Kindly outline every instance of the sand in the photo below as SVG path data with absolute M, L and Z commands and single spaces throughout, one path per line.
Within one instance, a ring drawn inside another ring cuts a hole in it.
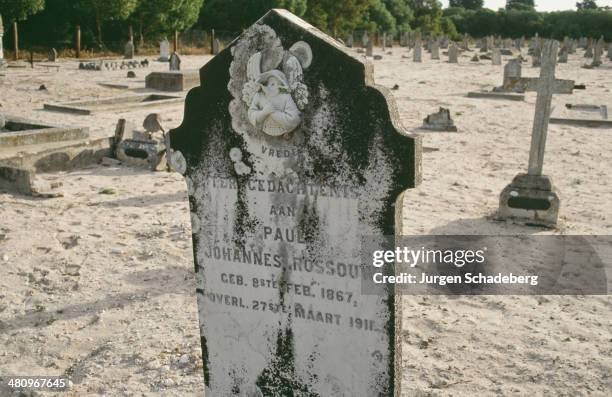
M 203 396 L 203 382 L 186 186 L 180 175 L 118 166 L 95 166 L 76 171 L 39 175 L 40 180 L 59 184 L 63 197 L 42 200 L 0 192 L 0 375 L 69 375 L 73 384 L 65 396 Z M 558 125 L 550 126 L 544 169 L 553 179 L 562 201 L 558 230 L 519 226 L 493 220 L 501 189 L 526 168 L 536 94 L 528 92 L 525 103 L 466 98 L 467 93 L 501 84 L 503 66 L 469 62 L 471 54 L 462 54 L 458 66 L 424 56 L 422 65 L 413 63 L 407 49 L 395 47 L 375 64 L 376 83 L 389 88 L 400 85 L 394 93 L 406 130 L 424 135 L 423 184 L 405 195 L 403 234 L 565 234 L 608 234 L 612 231 L 610 130 Z M 402 384 L 405 396 L 609 396 L 612 389 L 612 299 L 608 296 L 501 296 L 461 297 L 405 296 L 402 303 L 404 307 Z M 0 70 L 0 111 L 41 121 L 90 127 L 92 137 L 111 136 L 119 116 L 140 124 L 148 113 L 159 112 L 166 129 L 178 126 L 184 112 L 181 104 L 141 110 L 102 112 L 88 117 L 43 111 L 42 104 L 124 95 L 144 89 L 120 90 L 99 86 L 101 82 L 126 83 L 142 88 L 146 72 L 167 69 L 167 65 L 155 62 L 147 69 L 136 69 L 137 79 L 125 79 L 126 70 L 110 72 L 78 71 L 75 60 L 61 60 L 59 71 L 40 67 Z M 553 97 L 555 110 L 569 103 L 612 104 L 612 64 L 607 61 L 601 69 L 588 70 L 578 67 L 586 61 L 580 52 L 558 67 L 557 77 L 586 84 L 587 89 Z M 450 109 L 459 133 L 438 133 L 421 130 L 422 119 L 442 106 Z M 197 68 L 211 58 L 204 56 L 184 56 L 183 68 Z M 539 70 L 524 64 L 523 76 L 537 76 Z M 112 194 L 99 194 L 104 189 L 112 189 Z

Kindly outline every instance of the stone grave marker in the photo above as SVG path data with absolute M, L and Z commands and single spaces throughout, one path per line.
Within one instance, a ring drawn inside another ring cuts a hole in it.
M 567 45 L 566 47 L 565 43 L 560 50 L 559 52 L 558 59 L 558 63 L 566 63 L 568 62 L 568 58 L 569 50 Z
M 217 55 L 219 53 L 221 46 L 220 41 L 217 39 L 216 38 L 213 42 L 212 53 L 213 55 Z
M 181 60 L 179 56 L 176 52 L 173 52 L 170 57 L 169 62 L 169 70 L 172 71 L 178 71 L 180 70 Z
M 168 133 L 170 166 L 185 176 L 189 193 L 206 396 L 400 396 L 401 380 L 400 308 L 391 289 L 380 296 L 361 295 L 360 237 L 394 235 L 396 217 L 394 203 L 403 190 L 419 183 L 420 140 L 400 131 L 398 114 L 389 91 L 373 85 L 372 67 L 332 39 L 286 10 L 272 10 L 201 68 L 201 85 L 188 93 L 183 124 Z
M 58 57 L 58 54 L 56 49 L 55 48 L 51 48 L 48 53 L 48 61 L 51 62 L 56 62 Z
M 348 48 L 352 48 L 353 46 L 354 41 L 353 37 L 353 33 L 350 33 L 346 38 L 346 43 L 345 43 Z
M 421 39 L 417 39 L 414 46 L 413 53 L 413 61 L 416 62 L 422 62 L 422 44 L 420 40 Z
M 373 55 L 373 43 L 371 40 L 367 42 L 366 49 L 366 57 L 372 57 Z
M 431 44 L 431 59 L 434 60 L 439 60 L 440 58 L 439 48 L 439 44 L 437 40 L 433 40 L 433 41 Z
M 594 56 L 592 39 L 589 38 L 588 41 L 587 47 L 584 56 L 586 58 L 591 58 Z
M 124 59 L 133 59 L 134 57 L 134 51 L 135 51 L 133 42 L 131 40 L 127 42 L 124 48 Z
M 170 57 L 170 44 L 168 40 L 164 38 L 159 44 L 159 48 L 160 54 L 158 60 L 158 61 L 162 62 L 166 62 L 169 61 Z
M 536 44 L 533 49 L 532 58 L 532 66 L 535 67 L 540 67 L 541 65 L 541 48 L 538 42 Z
M 448 62 L 451 63 L 458 63 L 458 49 L 454 42 L 449 46 L 448 54 L 449 58 Z
M 361 41 L 363 49 L 364 47 L 365 49 L 370 41 L 370 39 L 368 35 L 367 31 L 364 31 Z
M 382 51 L 384 52 L 386 50 L 387 44 L 387 33 L 385 32 L 383 32 L 382 39 Z
M 607 58 L 612 61 L 612 44 L 611 42 L 608 46 L 607 54 Z M 0 52 L 1 50 L 1 43 L 0 45 Z M 1 59 L 1 55 L 0 57 Z
M 560 201 L 555 191 L 550 177 L 542 174 L 544 154 L 551 109 L 552 98 L 555 86 L 555 71 L 557 59 L 558 42 L 550 40 L 543 43 L 542 62 L 537 92 L 536 108 L 534 119 L 528 169 L 527 174 L 518 174 L 511 183 L 502 192 L 500 196 L 500 205 L 498 214 L 501 219 L 517 219 L 530 224 L 552 227 L 556 225 L 558 216 Z
M 492 53 L 492 64 L 495 65 L 501 65 L 502 58 L 501 57 L 501 53 L 500 49 L 496 47 L 497 48 L 493 48 Z

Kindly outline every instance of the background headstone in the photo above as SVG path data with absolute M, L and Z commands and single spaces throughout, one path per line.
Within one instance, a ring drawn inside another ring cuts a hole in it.
M 501 65 L 502 60 L 501 56 L 501 52 L 499 48 L 495 47 L 497 48 L 493 48 L 492 53 L 492 57 L 491 57 L 493 66 L 494 65 Z
M 162 62 L 166 62 L 169 61 L 170 57 L 170 44 L 168 40 L 164 39 L 159 43 L 160 49 L 160 55 L 158 59 L 158 61 Z
M 174 53 L 171 54 L 169 61 L 169 70 L 174 71 L 176 71 L 180 70 L 181 59 L 180 58 L 178 54 L 174 52 Z
M 127 42 L 124 48 L 124 59 L 133 59 L 134 57 L 134 45 L 132 41 L 131 40 Z
M 57 60 L 58 54 L 56 49 L 55 48 L 51 48 L 48 53 L 48 61 L 51 62 L 56 62 Z
M 189 191 L 206 396 L 340 396 L 363 397 L 400 395 L 401 377 L 401 345 L 395 335 L 400 329 L 401 313 L 391 289 L 380 295 L 361 295 L 360 238 L 367 235 L 376 236 L 395 234 L 395 202 L 403 190 L 419 183 L 420 141 L 415 137 L 398 133 L 399 119 L 391 94 L 372 85 L 372 70 L 331 38 L 285 10 L 272 10 L 200 70 L 202 84 L 187 95 L 183 125 L 169 132 L 169 165 L 185 176 Z
M 458 63 L 458 49 L 457 47 L 454 43 L 450 45 L 448 52 L 449 59 L 449 63 Z
M 434 60 L 438 60 L 440 59 L 439 48 L 439 44 L 437 40 L 434 40 L 431 45 L 431 59 Z
M 417 39 L 413 51 L 413 61 L 416 62 L 422 62 L 422 44 L 420 40 L 421 39 Z

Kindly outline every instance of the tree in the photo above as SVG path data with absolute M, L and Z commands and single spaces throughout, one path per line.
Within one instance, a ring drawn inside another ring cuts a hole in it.
M 414 13 L 410 5 L 410 0 L 384 0 L 384 3 L 387 9 L 395 19 L 396 28 L 404 32 L 411 30 L 410 24 L 414 19 Z
M 412 0 L 412 7 L 414 10 L 415 16 L 415 20 L 414 24 L 415 28 L 425 33 L 438 34 L 442 33 L 442 17 L 443 13 L 442 8 L 442 4 L 437 0 Z
M 95 22 L 98 46 L 103 46 L 102 37 L 102 23 L 109 20 L 126 20 L 135 9 L 138 3 L 138 0 L 75 0 L 75 7 L 83 15 L 88 15 L 93 17 Z M 143 0 L 145 3 L 151 0 Z
M 375 0 L 375 2 L 368 10 L 364 16 L 364 24 L 359 26 L 360 27 L 370 31 L 377 30 L 387 32 L 394 34 L 396 30 L 396 21 L 394 17 L 388 9 L 382 0 Z
M 205 0 L 205 3 L 201 10 L 200 17 L 198 25 L 205 29 L 211 28 L 237 32 L 247 27 L 260 18 L 268 11 L 273 8 L 284 8 L 301 17 L 306 12 L 307 0 Z
M 520 10 L 535 10 L 535 5 L 534 0 L 507 0 L 506 5 L 506 10 L 513 10 L 511 9 Z
M 0 15 L 2 15 L 5 21 L 9 22 L 25 20 L 29 16 L 35 14 L 44 9 L 45 4 L 45 0 L 0 0 Z
M 450 0 L 449 3 L 449 7 L 461 7 L 465 9 L 477 10 L 483 8 L 484 4 L 484 0 Z
M 375 0 L 346 0 L 342 1 L 334 0 L 308 0 L 308 5 L 305 16 L 306 20 L 313 24 L 319 28 L 332 34 L 337 34 L 339 30 L 349 30 L 354 28 L 363 22 L 363 17 Z
M 599 9 L 599 8 L 595 0 L 584 0 L 584 1 L 576 3 L 577 10 L 581 10 L 592 9 L 596 10 Z
M 144 39 L 144 35 L 153 32 L 158 33 L 169 34 L 176 30 L 181 31 L 187 29 L 197 22 L 204 0 L 184 0 L 180 1 L 172 0 L 141 0 L 130 18 L 138 27 L 141 43 Z

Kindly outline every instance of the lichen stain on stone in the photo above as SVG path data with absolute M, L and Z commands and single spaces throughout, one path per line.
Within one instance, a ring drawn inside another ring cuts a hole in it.
M 276 348 L 272 355 L 271 359 L 267 366 L 257 378 L 256 384 L 259 388 L 265 397 L 323 397 L 309 389 L 307 383 L 301 380 L 296 373 L 295 363 L 293 333 L 290 322 L 286 329 L 278 329 L 276 344 Z

